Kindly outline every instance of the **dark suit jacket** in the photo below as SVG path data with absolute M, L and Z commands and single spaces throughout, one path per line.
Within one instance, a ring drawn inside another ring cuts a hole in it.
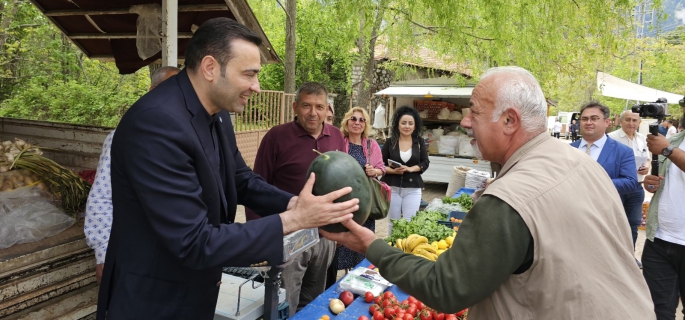
M 247 167 L 237 147 L 229 114 L 225 110 L 218 113 L 222 120 L 217 130 L 222 160 L 217 159 L 210 130 L 211 118 L 201 104 L 184 70 L 145 95 L 131 107 L 121 120 L 113 139 L 111 169 L 113 192 L 113 223 L 99 295 L 97 318 L 120 319 L 213 319 L 223 266 L 247 266 L 265 261 L 273 265 L 282 263 L 283 234 L 280 216 L 274 215 L 243 224 L 233 224 L 237 204 L 249 205 L 263 215 L 283 212 L 292 196 L 269 185 Z
M 388 158 L 410 167 L 416 165 L 420 166 L 421 172 L 404 173 L 403 175 L 389 174 L 384 175 L 381 180 L 390 186 L 408 188 L 419 188 L 423 187 L 423 181 L 421 175 L 424 171 L 428 169 L 430 161 L 429 160 L 427 150 L 423 138 L 420 137 L 412 139 L 412 154 L 410 159 L 405 163 L 400 156 L 399 143 L 393 145 L 392 140 L 389 138 L 383 146 L 382 151 L 383 160 L 386 166 L 388 166 Z
M 635 160 L 633 150 L 619 142 L 607 136 L 607 140 L 597 160 L 597 161 L 605 170 L 614 184 L 619 194 L 628 194 L 639 191 L 641 187 L 638 183 L 637 178 L 637 172 L 635 166 Z M 570 144 L 575 148 L 579 147 L 582 140 L 578 140 Z

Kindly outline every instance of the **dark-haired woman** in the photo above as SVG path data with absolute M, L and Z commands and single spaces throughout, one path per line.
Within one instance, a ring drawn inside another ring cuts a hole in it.
M 422 127 L 421 119 L 416 109 L 406 106 L 397 109 L 393 116 L 390 139 L 384 144 L 382 150 L 383 160 L 386 165 L 386 173 L 381 180 L 389 185 L 393 191 L 388 216 L 389 225 L 388 234 L 392 232 L 392 224 L 389 220 L 403 218 L 408 220 L 415 215 L 420 206 L 423 183 L 421 175 L 429 167 L 429 160 L 424 140 L 419 136 L 419 132 Z M 400 165 L 391 165 L 390 159 Z

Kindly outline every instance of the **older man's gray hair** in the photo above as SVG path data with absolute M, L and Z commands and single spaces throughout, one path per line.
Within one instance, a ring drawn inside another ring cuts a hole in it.
M 535 134 L 542 132 L 546 130 L 547 108 L 547 102 L 540 85 L 536 78 L 527 70 L 523 68 L 514 66 L 507 66 L 503 67 L 497 67 L 486 70 L 481 77 L 481 81 L 493 75 L 505 73 L 513 75 L 502 80 L 497 90 L 495 98 L 495 109 L 493 113 L 493 122 L 497 121 L 506 110 L 510 108 L 516 108 L 521 114 L 521 124 L 523 129 L 527 132 Z
M 171 66 L 164 66 L 155 70 L 151 76 L 151 88 L 153 88 L 157 86 L 162 82 L 168 78 L 167 74 L 171 72 L 177 73 L 181 71 L 179 68 Z

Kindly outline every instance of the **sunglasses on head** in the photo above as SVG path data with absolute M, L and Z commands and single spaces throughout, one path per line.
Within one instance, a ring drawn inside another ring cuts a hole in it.
M 362 117 L 358 118 L 354 116 L 352 116 L 351 118 L 350 116 L 350 121 L 354 122 L 358 122 L 365 123 L 366 119 Z

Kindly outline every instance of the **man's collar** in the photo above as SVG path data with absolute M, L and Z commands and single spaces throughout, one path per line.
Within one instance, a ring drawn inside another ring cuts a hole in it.
M 594 142 L 593 141 L 593 145 L 598 147 L 602 149 L 607 140 L 607 136 L 605 133 L 600 139 Z M 587 141 L 583 138 L 582 140 L 581 138 L 581 142 L 579 146 L 580 147 L 584 147 L 587 145 Z
M 297 121 L 297 115 L 294 120 L 291 123 L 293 129 L 298 137 L 305 136 L 313 136 L 303 128 Z M 330 126 L 323 123 L 322 133 L 321 133 L 317 139 L 322 136 L 330 136 Z

